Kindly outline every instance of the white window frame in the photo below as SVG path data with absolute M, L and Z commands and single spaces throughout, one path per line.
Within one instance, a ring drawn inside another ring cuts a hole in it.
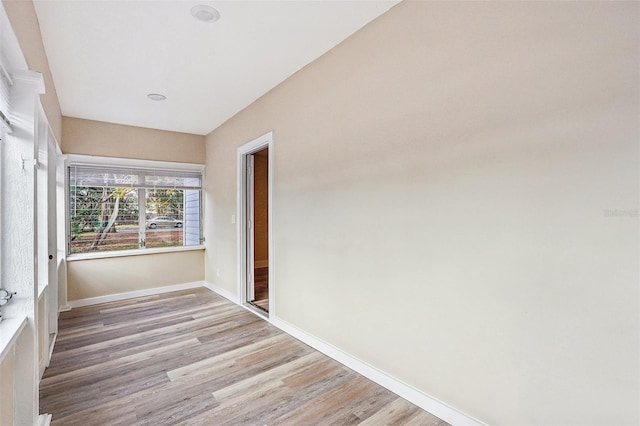
M 201 164 L 158 161 L 122 158 L 69 154 L 67 158 L 66 168 L 73 165 L 94 166 L 107 166 L 135 168 L 162 169 L 170 171 L 196 171 L 202 173 L 202 182 L 200 208 L 201 235 L 204 235 L 204 196 L 205 166 Z M 204 238 L 202 237 L 203 243 L 198 245 L 152 248 L 140 248 L 136 249 L 70 254 L 70 233 L 67 231 L 66 240 L 67 261 L 70 262 L 81 260 L 132 256 L 185 251 L 204 250 Z M 65 192 L 67 192 L 66 203 L 66 211 L 67 229 L 71 229 L 69 225 L 71 217 L 69 206 L 70 197 L 68 193 L 70 184 L 66 178 Z

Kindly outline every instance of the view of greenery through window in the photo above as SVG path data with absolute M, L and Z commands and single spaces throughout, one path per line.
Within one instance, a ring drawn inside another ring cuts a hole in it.
M 106 174 L 102 171 L 90 171 L 71 172 L 69 191 L 70 232 L 69 250 L 70 254 L 79 253 L 165 247 L 200 244 L 200 190 L 175 188 L 175 186 L 193 187 L 195 178 L 188 178 L 189 185 L 184 184 L 187 178 L 171 176 L 145 176 L 143 172 L 128 172 L 118 175 Z M 99 180 L 106 182 L 105 186 L 85 185 L 78 185 L 85 182 L 95 183 Z M 153 187 L 144 183 L 151 178 L 155 179 Z M 200 178 L 196 176 L 197 182 L 196 187 L 200 185 Z M 130 182 L 143 182 L 135 186 Z M 116 185 L 128 182 L 129 186 Z M 173 188 L 165 188 L 170 184 Z
M 71 216 L 71 253 L 85 252 L 103 249 L 111 250 L 139 248 L 138 232 L 138 220 L 139 212 L 137 191 L 123 188 L 71 187 Z

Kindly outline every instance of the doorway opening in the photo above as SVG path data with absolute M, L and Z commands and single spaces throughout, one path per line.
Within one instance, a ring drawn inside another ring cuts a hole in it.
M 244 305 L 255 312 L 267 317 L 273 305 L 272 282 L 273 271 L 272 262 L 273 257 L 271 240 L 272 182 L 272 134 L 270 133 L 243 146 L 238 149 L 239 191 L 238 220 L 239 240 L 239 294 Z
M 268 283 L 269 257 L 268 248 L 268 158 L 269 152 L 268 148 L 264 148 L 257 152 L 247 155 L 247 220 L 247 229 L 248 241 L 247 248 L 248 268 L 247 272 L 248 276 L 248 303 L 268 313 L 269 309 L 269 291 Z

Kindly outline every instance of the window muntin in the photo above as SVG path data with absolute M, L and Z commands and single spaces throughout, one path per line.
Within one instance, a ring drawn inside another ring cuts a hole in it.
M 143 248 L 177 247 L 199 245 L 202 241 L 201 220 L 202 172 L 190 170 L 149 169 L 103 165 L 72 164 L 69 168 L 69 208 L 70 230 L 68 249 L 70 254 L 127 250 Z

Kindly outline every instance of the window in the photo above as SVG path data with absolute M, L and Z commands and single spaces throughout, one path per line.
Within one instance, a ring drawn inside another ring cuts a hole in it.
M 94 164 L 72 163 L 69 167 L 69 221 L 68 254 L 74 254 L 152 248 L 195 246 L 202 244 L 201 214 L 202 182 L 202 166 L 192 166 L 188 169 L 160 168 L 164 163 L 153 162 L 154 168 Z M 170 162 L 166 165 L 182 166 Z M 148 162 L 136 161 L 142 165 Z

